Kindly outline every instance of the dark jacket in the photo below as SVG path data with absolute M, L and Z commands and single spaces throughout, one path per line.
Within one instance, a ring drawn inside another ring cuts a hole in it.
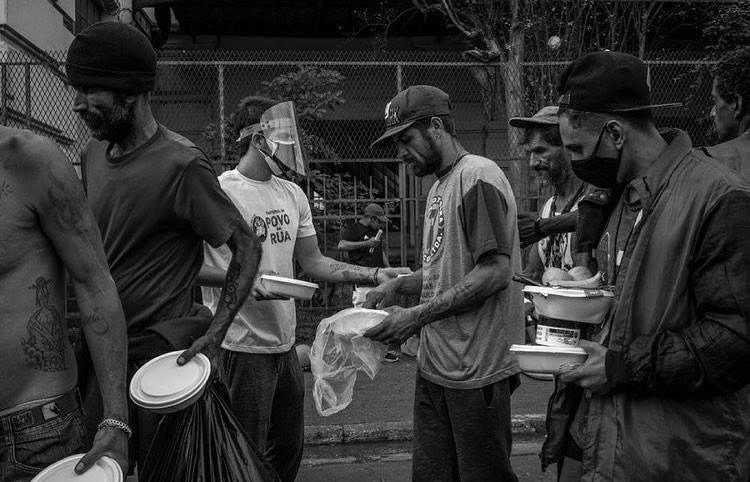
M 610 272 L 622 246 L 613 246 L 619 222 L 618 213 L 631 190 L 636 191 L 643 210 L 623 254 L 616 281 L 616 305 L 599 338 L 609 349 L 606 365 L 608 385 L 595 393 L 586 391 L 570 431 L 583 453 L 583 481 L 749 481 L 750 473 L 750 323 L 750 188 L 728 169 L 694 149 L 687 134 L 679 131 L 661 156 L 652 164 L 645 177 L 631 181 L 615 207 L 597 251 L 597 259 L 612 261 L 599 266 Z
M 724 164 L 731 169 L 740 174 L 743 179 L 750 182 L 750 133 L 746 132 L 731 140 L 711 147 L 707 147 L 703 148 L 704 153 Z

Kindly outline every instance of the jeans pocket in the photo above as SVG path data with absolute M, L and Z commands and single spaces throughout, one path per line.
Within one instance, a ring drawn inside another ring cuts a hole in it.
M 35 473 L 55 462 L 71 455 L 85 452 L 85 446 L 84 442 L 85 428 L 82 421 L 82 415 L 79 408 L 63 417 L 56 418 L 39 425 L 15 432 L 10 450 L 10 462 L 18 469 L 31 473 Z

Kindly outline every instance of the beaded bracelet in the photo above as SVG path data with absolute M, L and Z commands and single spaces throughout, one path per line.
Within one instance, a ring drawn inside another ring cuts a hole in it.
M 130 427 L 127 423 L 121 421 L 113 418 L 106 418 L 99 423 L 97 427 L 97 431 L 107 428 L 113 428 L 125 432 L 129 439 L 132 435 L 132 431 Z
M 372 275 L 372 280 L 373 284 L 377 286 L 378 284 L 377 275 L 379 271 L 380 268 L 378 266 L 374 271 Z

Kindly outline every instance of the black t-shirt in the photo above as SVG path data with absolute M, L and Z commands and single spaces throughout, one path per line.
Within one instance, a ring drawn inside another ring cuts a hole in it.
M 384 267 L 382 249 L 382 244 L 380 248 L 375 248 L 371 254 L 369 248 L 361 248 L 348 251 L 350 262 L 357 265 L 371 267 Z M 361 223 L 357 221 L 347 228 L 342 235 L 342 240 L 353 242 L 361 242 L 376 237 L 378 231 Z
M 220 187 L 214 171 L 201 150 L 185 138 L 160 126 L 155 135 L 136 150 L 116 158 L 109 155 L 107 142 L 90 141 L 81 156 L 82 176 L 88 200 L 100 230 L 106 257 L 122 303 L 130 334 L 138 333 L 159 321 L 187 316 L 192 309 L 192 287 L 203 260 L 203 239 L 216 248 L 227 241 L 242 217 Z

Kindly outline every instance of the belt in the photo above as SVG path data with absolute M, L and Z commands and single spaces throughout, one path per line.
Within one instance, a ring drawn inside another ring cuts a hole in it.
M 8 420 L 13 430 L 17 431 L 42 424 L 49 420 L 64 416 L 78 409 L 80 405 L 78 390 L 75 389 L 60 396 L 49 402 L 43 404 L 6 415 L 2 418 Z

